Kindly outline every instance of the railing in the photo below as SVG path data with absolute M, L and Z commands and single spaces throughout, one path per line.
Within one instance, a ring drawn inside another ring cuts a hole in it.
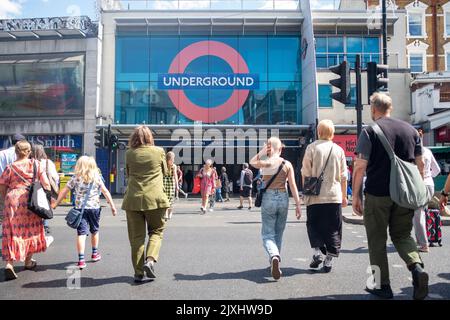
M 209 11 L 230 10 L 258 10 L 263 11 L 286 10 L 293 11 L 300 10 L 300 2 L 305 0 L 103 0 L 102 7 L 103 10 L 116 10 L 120 11 L 133 10 L 199 10 Z

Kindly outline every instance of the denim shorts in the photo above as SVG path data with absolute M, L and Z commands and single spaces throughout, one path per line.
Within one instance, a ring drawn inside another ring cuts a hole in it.
M 99 209 L 86 209 L 84 210 L 82 219 L 80 224 L 78 228 L 77 229 L 77 233 L 79 236 L 82 235 L 88 235 L 90 231 L 91 234 L 96 234 L 99 230 L 99 225 L 101 212 L 101 208 L 97 208 Z

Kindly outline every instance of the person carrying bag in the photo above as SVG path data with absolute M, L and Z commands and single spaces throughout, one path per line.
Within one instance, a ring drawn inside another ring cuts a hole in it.
M 261 207 L 263 196 L 266 191 L 270 186 L 275 179 L 279 174 L 285 164 L 285 161 L 283 161 L 279 167 L 278 170 L 275 175 L 273 175 L 269 181 L 268 181 L 266 186 L 258 191 L 255 201 L 255 207 Z
M 334 145 L 332 145 L 327 160 L 323 169 L 319 177 L 305 177 L 304 182 L 303 191 L 303 195 L 316 196 L 320 195 L 320 192 L 324 176 L 325 171 L 328 165 L 329 160 L 333 150 Z
M 65 218 L 66 221 L 68 226 L 74 229 L 78 229 L 79 226 L 81 222 L 88 199 L 92 189 L 93 183 L 91 182 L 86 193 L 84 200 L 82 204 L 81 210 L 74 208 L 71 209 L 68 213 Z

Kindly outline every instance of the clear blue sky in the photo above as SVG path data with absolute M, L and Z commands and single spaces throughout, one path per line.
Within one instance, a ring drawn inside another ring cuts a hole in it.
M 44 17 L 62 16 L 81 15 L 86 15 L 95 20 L 95 0 L 0 0 L 0 18 L 21 18 Z

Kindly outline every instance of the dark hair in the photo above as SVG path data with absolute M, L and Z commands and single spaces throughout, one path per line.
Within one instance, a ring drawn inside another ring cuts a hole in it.
M 44 149 L 43 145 L 39 144 L 33 144 L 32 147 L 32 152 L 31 157 L 39 161 L 43 159 L 48 159 L 48 158 Z

